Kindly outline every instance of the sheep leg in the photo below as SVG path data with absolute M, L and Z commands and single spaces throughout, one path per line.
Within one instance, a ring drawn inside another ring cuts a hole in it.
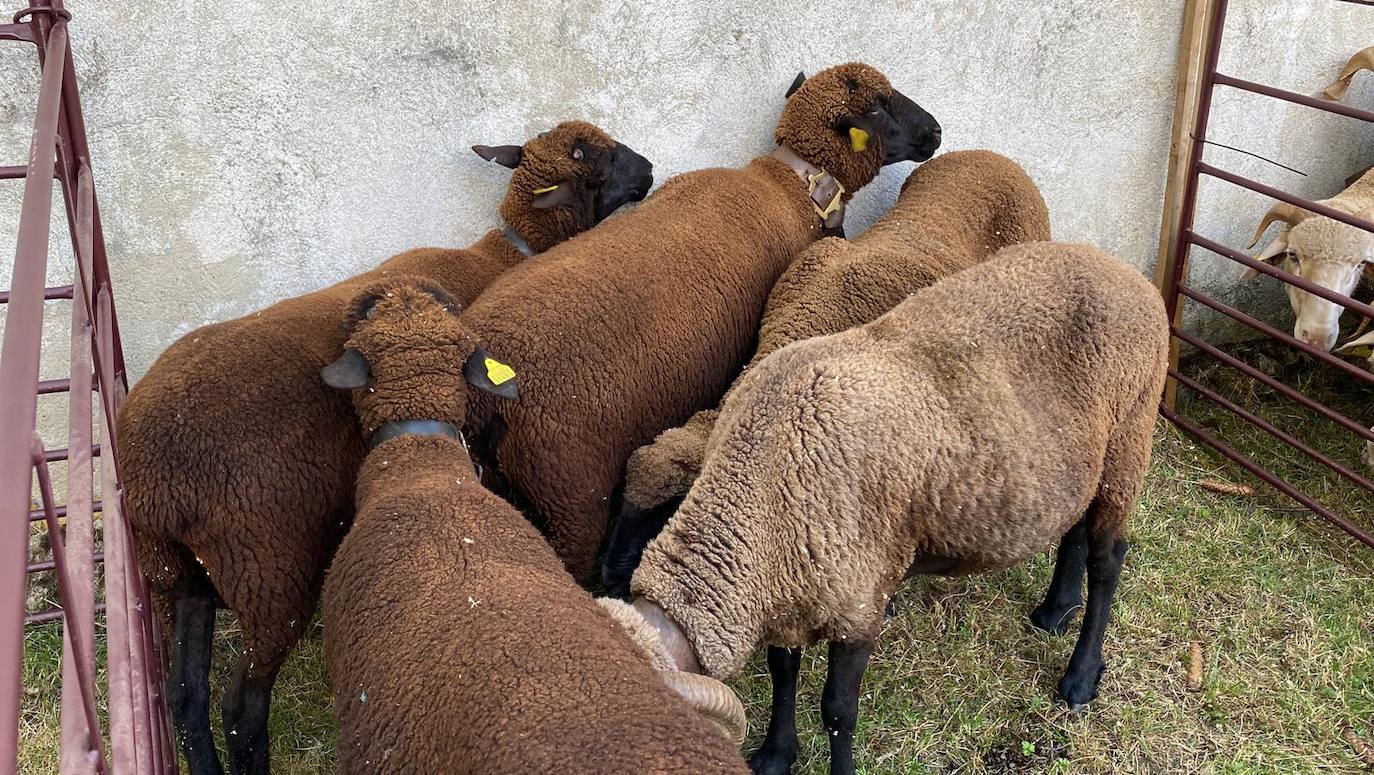
M 1052 579 L 1044 601 L 1031 613 L 1030 622 L 1037 628 L 1054 635 L 1061 635 L 1067 632 L 1071 614 L 1083 605 L 1082 587 L 1087 561 L 1088 549 L 1086 520 L 1081 520 L 1062 537 L 1058 550 Z
M 796 728 L 796 690 L 803 649 L 770 646 L 767 651 L 767 660 L 772 683 L 771 713 L 766 735 L 760 747 L 751 758 L 749 764 L 752 771 L 758 775 L 787 775 L 800 752 Z
M 829 647 L 829 659 L 827 679 L 823 692 L 821 707 L 823 724 L 830 738 L 831 762 L 830 775 L 854 775 L 853 738 L 857 723 L 861 680 L 874 647 L 874 641 L 865 641 L 856 643 L 831 641 Z
M 1089 531 L 1089 553 L 1087 563 L 1088 589 L 1087 602 L 1079 637 L 1066 672 L 1059 685 L 1059 693 L 1071 708 L 1079 709 L 1096 697 L 1099 682 L 1104 669 L 1102 646 L 1125 555 L 1129 546 L 1116 530 L 1092 529 L 1099 526 L 1095 525 Z M 1096 502 L 1089 512 L 1090 517 L 1100 517 L 1100 508 Z
M 269 775 L 269 755 L 268 722 L 271 694 L 278 673 L 283 660 L 278 659 L 275 665 L 263 665 L 249 652 L 240 657 L 232 681 L 225 694 L 222 708 L 224 733 L 229 753 L 230 772 L 236 775 Z
M 170 626 L 166 633 L 168 667 L 165 682 L 168 705 L 190 773 L 194 775 L 222 775 L 223 771 L 216 752 L 210 724 L 210 685 L 209 676 L 212 659 L 216 603 L 214 592 L 206 579 L 180 581 L 170 592 L 158 593 L 158 608 L 169 612 Z

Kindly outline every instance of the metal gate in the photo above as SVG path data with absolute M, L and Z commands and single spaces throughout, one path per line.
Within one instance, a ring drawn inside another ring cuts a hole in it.
M 60 772 L 175 773 L 176 767 L 161 693 L 160 664 L 147 585 L 137 568 L 132 535 L 122 515 L 122 493 L 114 440 L 115 417 L 128 388 L 87 141 L 68 36 L 69 13 L 61 0 L 37 0 L 0 27 L 0 40 L 34 46 L 40 66 L 36 118 L 27 165 L 0 167 L 0 179 L 22 179 L 24 187 L 11 290 L 0 293 L 0 304 L 7 304 L 0 364 L 0 545 L 11 557 L 0 563 L 0 773 L 16 770 L 25 624 L 64 619 Z M 70 313 L 70 367 L 67 378 L 40 380 L 44 316 L 56 305 Z M 75 258 L 70 285 L 47 286 L 53 181 L 58 183 Z M 35 429 L 39 397 L 66 397 L 69 419 L 64 447 L 46 447 Z M 55 571 L 62 608 L 29 614 L 25 610 L 25 573 Z M 95 622 L 103 610 L 108 675 L 108 711 L 103 715 L 98 708 Z M 46 522 L 53 559 L 30 563 L 28 553 L 30 525 Z M 58 503 L 49 466 L 62 460 L 67 470 L 64 504 Z M 103 609 L 96 602 L 94 565 L 104 561 Z M 97 522 L 104 550 L 96 552 Z
M 1374 320 L 1374 308 L 1258 260 L 1196 232 L 1194 220 L 1200 177 L 1205 175 L 1374 233 L 1374 223 L 1213 166 L 1202 159 L 1215 88 L 1232 88 L 1374 124 L 1374 112 L 1233 77 L 1216 71 L 1227 18 L 1228 0 L 1213 0 L 1197 10 L 1195 37 L 1201 44 L 1200 68 L 1192 73 L 1180 72 L 1180 79 L 1194 78 L 1196 104 L 1191 127 L 1182 113 L 1176 114 L 1176 164 L 1181 165 L 1181 203 L 1173 216 L 1166 210 L 1166 242 L 1162 247 L 1160 283 L 1171 320 L 1176 353 L 1169 373 L 1171 380 L 1161 414 L 1232 461 L 1365 544 L 1374 547 L 1374 535 L 1296 487 L 1183 414 L 1173 404 L 1174 389 L 1183 386 L 1367 492 L 1374 492 L 1374 485 L 1366 475 L 1351 469 L 1180 371 L 1177 361 L 1177 343 L 1188 344 L 1199 357 L 1219 362 L 1324 418 L 1341 430 L 1374 442 L 1374 431 L 1181 328 L 1180 313 L 1185 299 L 1228 317 L 1263 336 L 1282 343 L 1365 384 L 1374 385 L 1374 374 L 1306 343 L 1189 286 L 1184 279 L 1189 252 L 1194 246 L 1224 257 Z M 1180 129 L 1191 129 L 1186 157 L 1177 150 Z M 1371 6 L 1371 30 L 1374 26 L 1374 3 L 1369 0 L 1329 0 Z M 1180 104 L 1188 97 L 1180 90 Z

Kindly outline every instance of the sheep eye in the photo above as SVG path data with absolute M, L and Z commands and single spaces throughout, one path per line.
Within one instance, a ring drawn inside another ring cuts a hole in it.
M 854 80 L 851 79 L 847 81 L 847 87 L 849 92 L 852 93 L 856 92 L 858 89 L 858 83 Z
M 572 158 L 575 160 L 581 160 L 583 157 L 583 151 L 579 148 L 575 148 L 572 152 Z

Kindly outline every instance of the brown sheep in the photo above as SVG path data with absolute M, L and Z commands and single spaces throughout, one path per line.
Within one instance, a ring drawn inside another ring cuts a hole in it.
M 215 607 L 233 609 L 242 627 L 244 650 L 223 703 L 223 723 L 232 772 L 268 772 L 267 720 L 270 694 L 277 672 L 313 615 L 327 561 L 352 516 L 353 477 L 365 451 L 347 400 L 319 382 L 319 368 L 339 356 L 345 338 L 338 324 L 349 298 L 374 280 L 398 273 L 422 275 L 462 302 L 469 301 L 498 275 L 526 258 L 501 230 L 492 230 L 468 250 L 421 248 L 391 258 L 372 271 L 238 319 L 198 328 L 168 348 L 131 392 L 120 416 L 118 446 L 143 571 L 150 579 L 168 640 L 167 697 L 192 775 L 221 773 L 209 726 L 209 675 Z M 569 121 L 520 147 L 474 148 L 480 155 L 515 168 L 501 212 L 507 224 L 539 250 L 586 230 L 620 204 L 644 197 L 650 182 L 650 164 L 591 124 Z
M 991 151 L 973 150 L 944 154 L 919 167 L 909 177 L 891 211 L 853 242 L 829 237 L 810 247 L 785 271 L 771 291 L 761 322 L 758 347 L 745 372 L 780 347 L 806 338 L 835 333 L 874 320 L 919 289 L 983 261 L 1007 245 L 1050 239 L 1049 214 L 1035 183 L 1015 162 Z M 706 442 L 717 417 L 717 409 L 699 411 L 682 426 L 664 431 L 654 442 L 635 451 L 629 458 L 621 507 L 606 554 L 602 581 L 608 594 L 624 596 L 641 553 L 678 506 L 700 470 Z
M 323 370 L 323 380 L 351 392 L 370 451 L 358 472 L 356 517 L 327 574 L 322 600 L 326 663 L 334 689 L 340 773 L 652 773 L 689 775 L 748 772 L 735 746 L 679 698 L 608 612 L 575 583 L 539 532 L 516 510 L 481 486 L 461 434 L 469 386 L 517 397 L 518 376 L 497 387 L 486 377 L 489 357 L 457 315 L 457 305 L 435 285 L 398 278 L 364 290 L 348 312 L 346 354 Z M 743 707 L 727 688 L 711 679 L 675 671 L 665 676 L 694 700 L 703 678 L 730 702 L 730 732 L 743 739 Z
M 917 574 L 962 574 L 1007 569 L 1062 538 L 1049 593 L 1030 618 L 1036 626 L 1060 634 L 1083 601 L 1081 586 L 1086 569 L 1088 592 L 1081 634 L 1058 690 L 1071 707 L 1093 699 L 1103 670 L 1101 647 L 1126 548 L 1125 529 L 1148 466 L 1154 422 L 1168 362 L 1168 322 L 1159 293 L 1138 271 L 1092 247 L 1035 243 L 1008 247 L 983 264 L 926 287 L 871 324 L 785 346 L 749 371 L 724 405 L 700 475 L 678 511 L 648 548 L 631 581 L 637 607 L 665 634 L 664 644 L 690 643 L 690 658 L 676 663 L 721 678 L 737 671 L 758 641 L 788 648 L 771 661 L 777 714 L 753 763 L 756 772 L 785 772 L 798 751 L 791 705 L 778 692 L 793 693 L 802 646 L 830 641 L 829 676 L 822 699 L 822 716 L 830 735 L 833 773 L 850 773 L 860 680 L 883 621 L 885 605 L 905 577 Z
M 555 549 L 578 579 L 591 570 L 609 518 L 609 503 L 631 451 L 718 398 L 750 351 L 768 290 L 793 259 L 837 222 L 831 207 L 870 181 L 885 162 L 928 158 L 940 140 L 937 123 L 870 66 L 847 63 L 795 84 L 775 132 L 779 152 L 755 159 L 745 169 L 708 169 L 676 176 L 630 214 L 556 248 L 499 279 L 463 313 L 475 331 L 523 375 L 523 401 L 505 406 L 477 396 L 467 423 L 481 460 L 495 465 L 503 482 L 492 480 L 547 528 Z

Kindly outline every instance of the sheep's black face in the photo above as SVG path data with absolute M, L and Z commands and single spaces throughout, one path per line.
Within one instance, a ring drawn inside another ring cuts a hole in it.
M 640 561 L 647 546 L 664 528 L 671 517 L 681 505 L 683 498 L 674 498 L 656 507 L 643 510 L 623 505 L 613 530 L 606 552 L 602 570 L 602 581 L 606 593 L 611 596 L 624 598 L 629 596 L 631 578 Z
M 565 122 L 529 141 L 523 148 L 474 146 L 479 155 L 514 168 L 509 192 L 501 206 L 501 214 L 536 250 L 543 251 L 594 226 L 621 206 L 644 199 L 653 183 L 651 162 L 588 122 Z
M 879 99 L 867 115 L 874 121 L 874 128 L 881 138 L 884 152 L 884 165 L 905 161 L 921 162 L 931 158 L 941 144 L 942 128 L 933 116 L 899 91 L 893 90 L 891 95 Z
M 595 190 L 594 205 L 594 218 L 598 222 L 607 217 L 624 204 L 643 200 L 653 185 L 652 164 L 644 157 L 623 144 L 617 142 L 609 153 L 602 153 L 599 165 L 601 170 Z

